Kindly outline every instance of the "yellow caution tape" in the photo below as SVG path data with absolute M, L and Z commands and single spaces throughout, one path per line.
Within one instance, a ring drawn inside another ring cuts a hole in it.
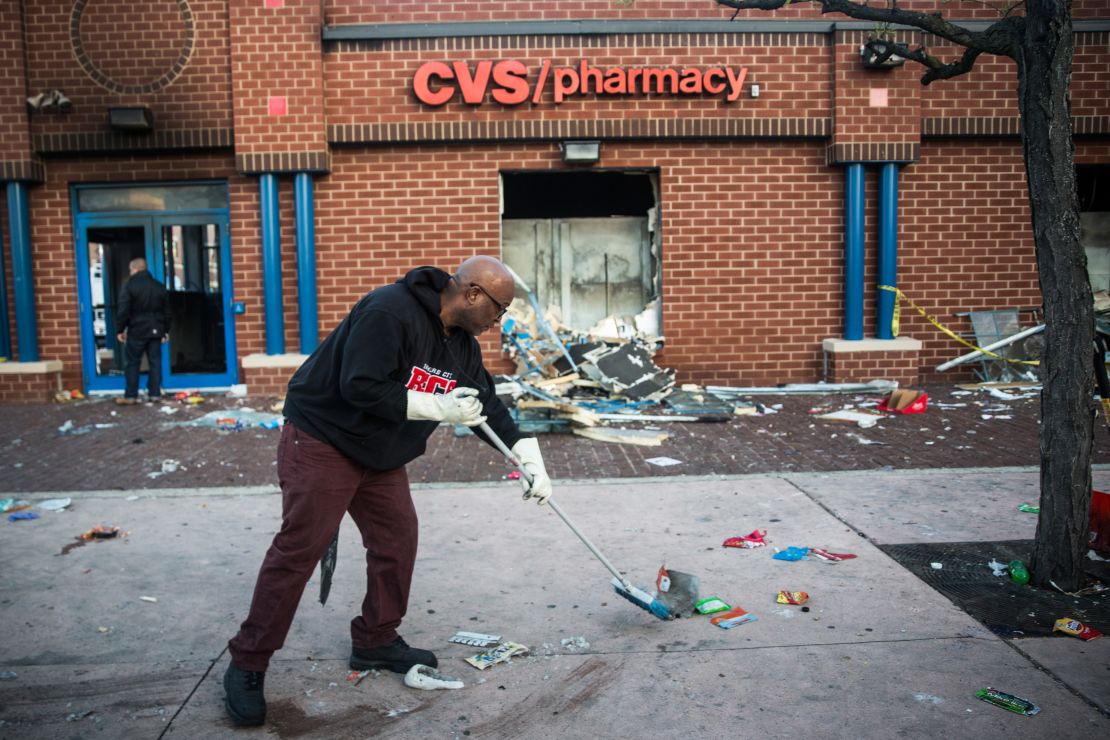
M 893 286 L 879 285 L 879 289 L 895 293 L 895 300 L 891 324 L 892 335 L 897 337 L 899 333 L 900 319 L 900 306 L 899 299 L 904 299 L 928 321 L 938 329 L 956 341 L 970 348 L 987 356 L 1016 364 L 1039 366 L 1039 361 L 1021 360 L 1004 357 L 979 347 L 961 337 L 943 325 L 933 316 L 928 313 L 905 295 L 899 288 Z

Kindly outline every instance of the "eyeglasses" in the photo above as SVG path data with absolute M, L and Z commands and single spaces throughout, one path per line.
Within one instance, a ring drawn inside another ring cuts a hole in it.
M 495 319 L 499 319 L 507 312 L 509 305 L 503 305 L 496 300 L 486 290 L 476 283 L 470 283 L 470 287 L 476 288 L 483 294 L 499 309 Z

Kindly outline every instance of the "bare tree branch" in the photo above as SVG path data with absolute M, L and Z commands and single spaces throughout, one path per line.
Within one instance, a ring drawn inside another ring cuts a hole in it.
M 924 86 L 936 80 L 952 78 L 969 72 L 973 67 L 976 59 L 982 52 L 976 49 L 967 48 L 959 60 L 947 63 L 938 58 L 928 54 L 924 46 L 912 48 L 906 44 L 876 38 L 868 41 L 866 48 L 875 54 L 873 64 L 881 64 L 894 56 L 900 57 L 924 65 L 929 71 L 920 79 Z
M 939 13 L 928 14 L 902 10 L 896 7 L 874 8 L 849 0 L 796 0 L 800 2 L 820 3 L 822 13 L 839 13 L 855 19 L 871 21 L 882 24 L 894 24 L 914 27 L 978 52 L 1013 57 L 1018 44 L 1017 39 L 1024 25 L 1024 17 L 1008 15 L 981 32 L 971 31 L 948 21 Z M 737 9 L 777 10 L 791 3 L 795 0 L 716 0 L 720 5 Z

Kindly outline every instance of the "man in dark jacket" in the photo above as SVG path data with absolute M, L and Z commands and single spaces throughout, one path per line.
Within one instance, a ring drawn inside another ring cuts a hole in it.
M 384 668 L 404 674 L 414 665 L 438 666 L 433 652 L 410 647 L 396 632 L 406 612 L 417 547 L 417 519 L 404 466 L 426 450 L 426 441 L 440 422 L 476 426 L 485 420 L 534 478 L 530 486 L 522 476 L 525 492 L 544 504 L 552 491 L 536 438 L 524 438 L 498 398 L 475 336 L 497 325 L 515 294 L 511 274 L 499 260 L 481 255 L 463 262 L 453 276 L 434 267 L 417 267 L 399 281 L 368 293 L 290 379 L 284 409 L 286 419 L 276 456 L 283 499 L 283 522 L 261 566 L 249 614 L 229 644 L 231 661 L 224 677 L 227 711 L 238 725 L 257 725 L 265 722 L 264 675 L 272 654 L 282 647 L 307 581 L 338 528 L 344 513 L 349 513 L 360 530 L 366 553 L 367 586 L 360 613 L 350 622 L 352 670 Z
M 138 403 L 138 386 L 141 362 L 144 354 L 148 357 L 148 394 L 151 401 L 159 400 L 161 393 L 161 344 L 168 341 L 171 322 L 171 316 L 167 290 L 148 272 L 146 259 L 136 258 L 129 262 L 130 276 L 120 291 L 116 316 L 117 339 L 124 344 L 125 362 L 125 392 L 123 397 L 115 399 L 118 405 L 132 405 Z

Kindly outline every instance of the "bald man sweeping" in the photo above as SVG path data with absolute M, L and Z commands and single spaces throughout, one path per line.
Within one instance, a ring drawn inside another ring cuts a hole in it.
M 544 505 L 552 491 L 536 438 L 524 438 L 494 391 L 494 383 L 483 364 L 476 336 L 497 325 L 514 297 L 514 282 L 507 268 L 494 257 L 478 256 L 465 260 L 453 275 L 433 267 L 416 267 L 397 282 L 368 293 L 290 379 L 284 410 L 285 420 L 276 456 L 283 501 L 283 523 L 264 559 L 257 580 L 249 614 L 229 644 L 231 661 L 224 677 L 227 710 L 236 725 L 259 725 L 265 721 L 264 678 L 272 654 L 282 647 L 306 584 L 347 512 L 359 528 L 366 551 L 367 587 L 360 613 L 351 620 L 352 670 L 385 669 L 404 674 L 415 664 L 438 666 L 433 652 L 408 646 L 397 631 L 405 614 L 417 548 L 418 525 L 404 465 L 425 452 L 427 440 L 440 422 L 476 426 L 486 421 L 534 477 L 530 485 L 521 477 L 526 493 Z

